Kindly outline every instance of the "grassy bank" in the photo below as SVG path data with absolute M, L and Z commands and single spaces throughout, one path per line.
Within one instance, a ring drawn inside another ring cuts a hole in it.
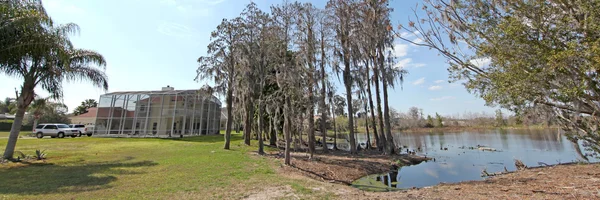
M 22 139 L 18 141 L 17 150 L 32 155 L 36 149 L 46 150 L 48 157 L 46 162 L 0 164 L 0 193 L 1 198 L 34 199 L 71 199 L 75 198 L 92 199 L 140 199 L 145 198 L 158 199 L 185 198 L 190 199 L 241 198 L 250 194 L 258 188 L 267 188 L 273 186 L 288 186 L 293 193 L 302 194 L 310 193 L 310 198 L 328 198 L 331 194 L 326 191 L 315 191 L 307 189 L 314 181 L 303 179 L 281 178 L 277 173 L 281 161 L 256 156 L 253 152 L 257 148 L 244 146 L 240 134 L 234 134 L 232 138 L 232 150 L 222 150 L 223 135 L 195 137 L 179 139 L 133 138 L 83 138 L 45 139 Z M 0 141 L 0 147 L 5 147 L 7 139 L 3 137 Z

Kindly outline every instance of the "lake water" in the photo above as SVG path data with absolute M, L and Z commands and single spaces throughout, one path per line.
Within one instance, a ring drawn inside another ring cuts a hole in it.
M 439 133 L 405 133 L 395 134 L 395 141 L 411 150 L 415 150 L 417 155 L 425 155 L 436 159 L 416 165 L 403 167 L 391 173 L 370 175 L 355 181 L 354 186 L 359 188 L 380 191 L 384 191 L 394 188 L 406 188 L 432 186 L 441 183 L 451 183 L 472 180 L 483 180 L 481 173 L 484 169 L 489 173 L 498 172 L 506 170 L 515 171 L 514 159 L 518 159 L 528 166 L 538 166 L 546 164 L 550 165 L 559 163 L 574 162 L 582 159 L 576 151 L 576 145 L 571 142 L 563 135 L 558 133 L 557 129 L 551 130 L 493 130 L 478 132 Z M 366 139 L 366 135 L 360 134 L 357 139 L 363 144 Z M 484 151 L 478 148 L 478 145 L 493 149 L 496 151 Z M 583 154 L 589 153 L 582 149 Z M 590 158 L 592 162 L 598 161 Z

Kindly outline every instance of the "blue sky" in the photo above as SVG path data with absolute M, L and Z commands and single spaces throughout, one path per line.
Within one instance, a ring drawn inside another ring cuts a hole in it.
M 170 85 L 178 89 L 192 89 L 199 88 L 206 83 L 194 81 L 197 57 L 206 55 L 206 47 L 209 42 L 210 33 L 220 22 L 223 18 L 235 18 L 250 0 L 72 0 L 43 0 L 45 7 L 54 20 L 59 23 L 74 22 L 82 28 L 80 34 L 71 37 L 76 47 L 95 50 L 104 55 L 108 63 L 106 72 L 109 77 L 109 91 L 159 90 L 163 86 Z M 462 85 L 448 83 L 448 74 L 446 60 L 433 51 L 407 44 L 400 43 L 397 39 L 396 55 L 400 56 L 399 61 L 409 72 L 402 89 L 391 90 L 389 98 L 390 106 L 405 113 L 411 105 L 422 108 L 426 114 L 438 113 L 445 115 L 462 114 L 466 111 L 492 113 L 494 109 L 484 106 L 484 101 L 467 92 Z M 64 82 L 64 102 L 71 111 L 85 99 L 97 99 L 105 92 L 85 82 Z M 391 5 L 394 9 L 392 20 L 395 25 L 406 23 L 419 0 L 393 0 Z M 20 88 L 21 80 L 0 74 L 0 98 L 14 95 L 14 88 Z M 262 10 L 268 11 L 269 6 L 280 3 L 280 0 L 254 0 Z M 326 0 L 310 1 L 317 6 L 324 7 Z M 48 95 L 40 89 L 35 90 L 44 97 Z M 338 84 L 338 92 L 343 90 L 342 84 Z

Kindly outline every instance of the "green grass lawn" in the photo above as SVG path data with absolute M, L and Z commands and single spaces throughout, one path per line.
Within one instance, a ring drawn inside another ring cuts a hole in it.
M 244 145 L 240 134 L 232 134 L 232 150 L 223 150 L 223 136 L 203 136 L 178 139 L 138 138 L 100 138 L 90 137 L 56 139 L 46 138 L 42 139 L 26 138 L 18 140 L 17 150 L 32 155 L 36 149 L 46 150 L 48 157 L 46 162 L 0 164 L 0 199 L 142 199 L 208 199 L 231 198 L 238 199 L 268 187 L 290 185 L 296 193 L 304 194 L 309 198 L 321 199 L 328 198 L 331 194 L 325 191 L 313 191 L 310 187 L 315 184 L 322 184 L 315 181 L 303 179 L 282 178 L 277 171 L 281 163 L 279 161 L 257 156 L 254 152 L 257 147 Z M 8 138 L 0 138 L 0 151 L 4 150 Z

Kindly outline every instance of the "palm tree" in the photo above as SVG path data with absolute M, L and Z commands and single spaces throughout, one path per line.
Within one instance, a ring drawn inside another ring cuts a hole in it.
M 15 99 L 13 98 L 6 97 L 1 103 L 0 101 L 0 114 L 9 113 L 11 112 L 11 107 L 14 107 L 10 105 L 15 103 L 13 103 Z
M 32 33 L 43 26 L 52 26 L 52 20 L 47 14 L 40 0 L 5 0 L 0 5 L 0 32 L 0 57 L 1 63 L 16 58 L 10 55 L 16 52 L 28 51 L 39 46 L 49 45 L 47 41 L 33 40 L 30 38 L 36 34 Z
M 79 31 L 79 27 L 73 23 L 57 26 L 44 24 L 44 21 L 35 21 L 31 20 L 25 27 L 37 27 L 37 29 L 31 29 L 23 28 L 17 37 L 27 38 L 37 44 L 5 53 L 1 53 L 0 60 L 0 72 L 10 76 L 21 78 L 23 81 L 20 92 L 16 98 L 17 110 L 3 157 L 7 159 L 12 159 L 12 158 L 25 113 L 35 96 L 34 89 L 38 86 L 45 90 L 55 99 L 61 99 L 63 94 L 62 85 L 63 81 L 78 81 L 82 80 L 89 81 L 95 86 L 108 90 L 108 84 L 107 77 L 104 71 L 106 64 L 104 57 L 100 54 L 94 51 L 75 48 L 71 42 L 68 36 Z M 37 3 L 42 4 L 38 1 L 31 1 Z
M 66 105 L 62 103 L 58 102 L 52 102 L 50 97 L 46 97 L 48 98 L 38 98 L 34 99 L 28 109 L 29 113 L 33 114 L 34 120 L 33 127 L 36 127 L 38 123 L 40 118 L 46 113 L 49 113 L 59 109 L 68 109 Z

